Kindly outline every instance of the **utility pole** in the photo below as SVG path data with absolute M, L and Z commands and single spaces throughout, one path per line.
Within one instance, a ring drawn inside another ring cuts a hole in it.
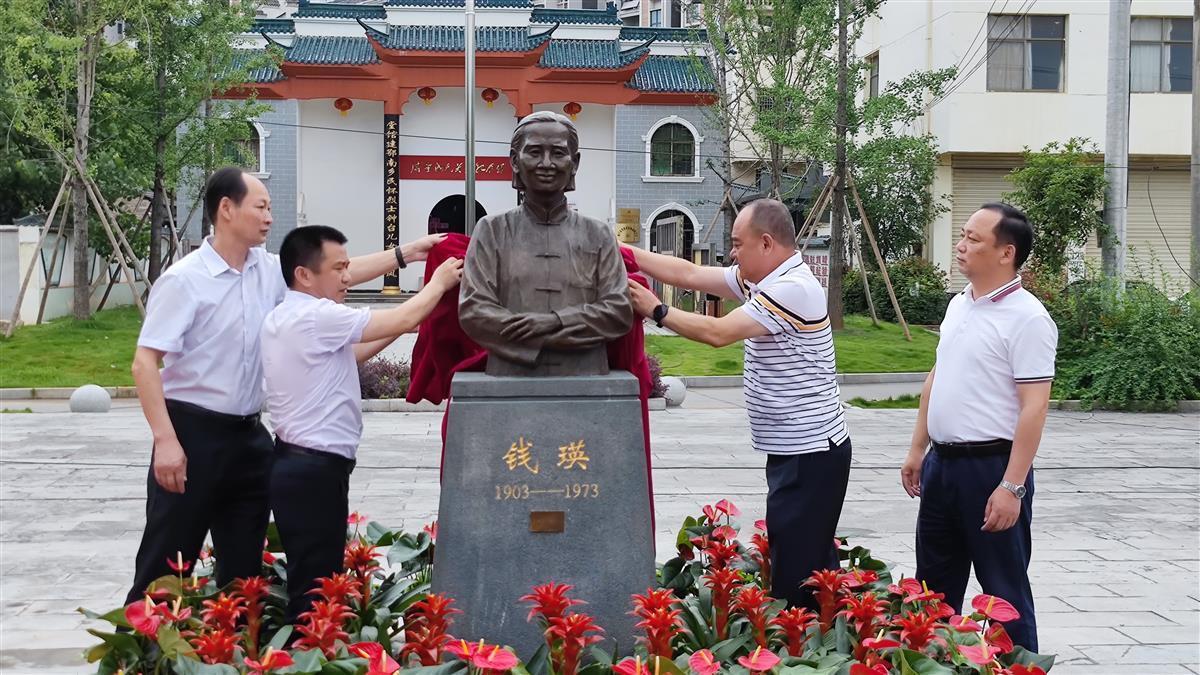
M 476 224 L 475 137 L 475 22 L 476 18 L 475 7 L 475 0 L 465 0 L 465 40 L 464 45 L 465 67 L 465 140 L 466 144 L 465 151 L 465 231 L 468 236 L 472 235 Z
M 1109 10 L 1108 76 L 1107 83 L 1105 158 L 1107 187 L 1104 221 L 1108 231 L 1102 242 L 1102 266 L 1105 276 L 1118 279 L 1123 286 L 1125 276 L 1126 232 L 1128 205 L 1130 43 L 1131 0 L 1110 0 Z
M 1200 0 L 1194 0 L 1193 15 L 1192 119 L 1191 138 L 1192 143 L 1190 172 L 1191 176 L 1191 261 L 1190 265 L 1193 293 L 1200 293 Z
M 846 168 L 847 100 L 848 43 L 847 26 L 847 0 L 838 0 L 838 50 L 835 173 L 837 180 L 835 187 L 832 214 L 828 272 L 828 312 L 831 326 L 835 331 L 843 328 L 842 284 L 844 261 L 844 228 Z

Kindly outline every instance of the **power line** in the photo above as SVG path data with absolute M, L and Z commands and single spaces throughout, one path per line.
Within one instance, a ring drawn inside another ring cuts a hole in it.
M 975 35 L 971 40 L 963 55 L 956 63 L 954 67 L 956 70 L 972 58 L 979 45 L 975 44 L 984 28 L 988 25 L 988 21 L 995 5 L 996 0 L 992 0 L 992 2 L 984 16 L 983 22 Z M 1008 0 L 1004 0 L 1004 3 L 998 13 L 1002 14 L 1007 4 Z
M 955 91 L 968 81 L 971 76 L 983 66 L 994 52 L 1030 12 L 1036 4 L 1037 0 L 1023 0 L 1015 15 L 1011 15 L 1012 21 L 1003 34 L 994 39 L 994 43 L 989 46 L 985 53 L 957 83 L 953 84 L 940 96 L 932 101 L 928 107 L 934 106 L 947 98 Z M 993 41 L 989 29 L 988 43 Z M 1025 8 L 1026 2 L 1030 2 L 1027 9 Z

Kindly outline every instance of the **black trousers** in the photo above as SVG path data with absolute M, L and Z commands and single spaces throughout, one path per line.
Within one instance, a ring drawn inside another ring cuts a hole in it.
M 766 518 L 771 551 L 772 583 L 771 593 L 774 597 L 786 599 L 789 605 L 817 609 L 812 589 L 800 586 L 816 570 L 837 568 L 839 564 L 834 539 L 847 488 L 852 454 L 851 440 L 847 438 L 841 445 L 835 445 L 830 440 L 828 451 L 797 455 L 768 455 L 766 470 L 768 489 Z
M 140 599 L 151 582 L 160 577 L 173 574 L 167 563 L 181 553 L 184 562 L 195 562 L 207 534 L 211 532 L 217 562 L 216 581 L 221 587 L 238 578 L 261 574 L 263 544 L 269 517 L 268 480 L 272 453 L 270 436 L 256 415 L 242 416 L 228 415 L 180 401 L 167 400 L 166 407 L 174 429 L 187 458 L 185 491 L 181 494 L 166 492 L 154 477 L 153 454 L 147 480 L 146 525 L 136 558 L 134 583 L 126 599 L 126 604 Z
M 981 531 L 987 501 L 1002 480 L 1008 464 L 1009 455 L 947 457 L 931 450 L 924 459 L 921 480 L 921 494 L 916 536 L 917 577 L 927 583 L 929 588 L 945 595 L 945 599 L 960 615 L 972 565 L 984 593 L 1006 599 L 1021 615 L 1018 620 L 1004 625 L 1014 643 L 1036 652 L 1038 648 L 1033 598 L 1028 576 L 1031 553 L 1031 532 L 1034 474 L 1031 468 L 1025 486 L 1027 491 L 1018 520 L 1009 530 L 989 533 Z
M 310 609 L 313 598 L 308 592 L 317 587 L 316 580 L 343 572 L 347 527 L 349 478 L 356 461 L 335 454 L 303 448 L 277 439 L 275 460 L 271 472 L 271 507 L 286 556 L 287 588 L 289 601 L 285 621 L 295 624 L 300 614 Z

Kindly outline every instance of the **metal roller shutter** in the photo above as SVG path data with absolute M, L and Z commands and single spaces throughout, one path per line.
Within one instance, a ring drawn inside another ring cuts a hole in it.
M 950 281 L 949 289 L 953 292 L 960 290 L 966 285 L 967 281 L 959 272 L 953 256 L 953 247 L 959 241 L 961 228 L 973 213 L 984 203 L 1001 201 L 1003 194 L 1013 190 L 1012 184 L 1004 178 L 1012 169 L 956 168 L 953 172 L 952 190 L 952 225 L 950 235 L 951 257 L 945 262 Z M 1156 196 L 1156 208 L 1158 203 Z
M 1161 287 L 1173 297 L 1187 291 L 1189 282 L 1180 266 L 1188 270 L 1190 263 L 1190 177 L 1187 170 L 1135 170 L 1129 172 L 1129 209 L 1127 219 L 1127 256 L 1126 261 L 1127 279 L 1141 277 Z

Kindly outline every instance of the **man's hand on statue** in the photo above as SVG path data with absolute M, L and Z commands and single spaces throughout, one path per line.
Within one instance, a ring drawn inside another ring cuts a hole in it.
M 557 330 L 561 327 L 561 322 L 557 315 L 552 313 L 537 313 L 516 316 L 509 319 L 501 332 L 501 336 L 508 340 L 520 342 L 528 340 L 534 337 L 547 334 Z
M 654 293 L 639 283 L 634 281 L 630 281 L 629 286 L 631 302 L 636 312 L 641 316 L 647 318 L 651 317 L 655 308 L 662 302 L 654 295 Z
M 446 238 L 446 234 L 430 234 L 403 245 L 401 252 L 406 262 L 410 262 L 423 261 L 427 259 L 429 251 L 435 246 L 440 243 Z
M 462 276 L 463 264 L 463 260 L 452 257 L 446 260 L 436 269 L 431 277 L 429 284 L 438 289 L 442 294 L 458 285 Z

